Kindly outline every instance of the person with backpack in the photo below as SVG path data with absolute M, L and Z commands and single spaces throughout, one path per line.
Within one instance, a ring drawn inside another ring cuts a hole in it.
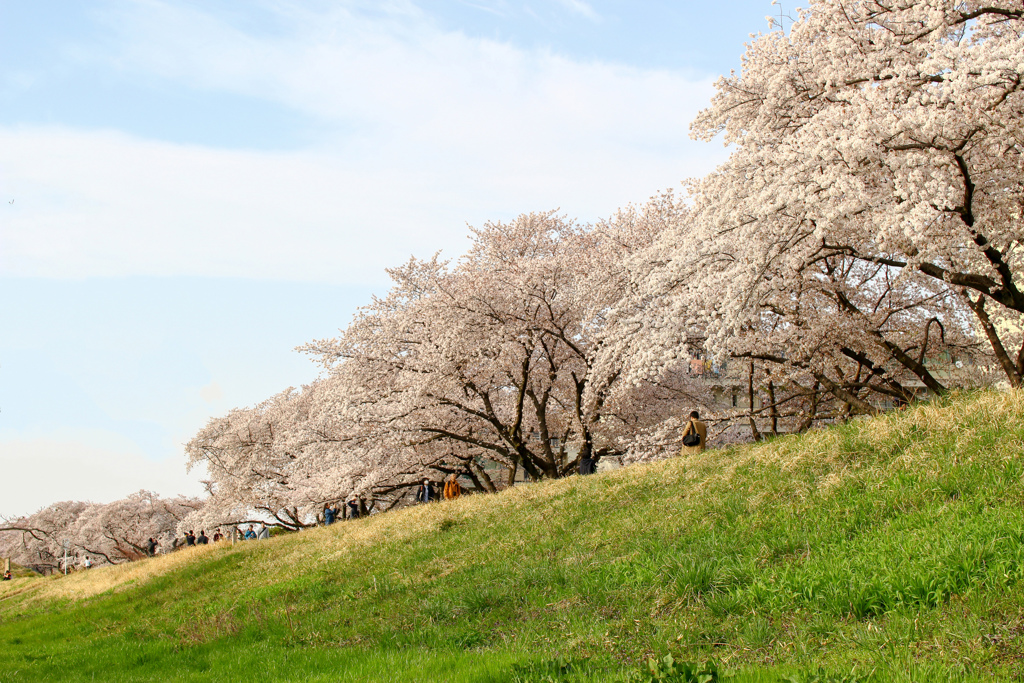
M 705 423 L 700 420 L 698 411 L 692 411 L 689 416 L 689 422 L 684 430 L 682 440 L 682 447 L 679 454 L 681 456 L 692 455 L 702 452 L 706 449 L 707 437 L 707 428 Z
M 423 503 L 428 503 L 432 501 L 435 496 L 432 484 L 429 479 L 424 479 L 422 485 L 418 488 L 416 496 L 417 501 Z
M 443 493 L 445 500 L 453 500 L 458 499 L 461 495 L 462 490 L 456 474 L 452 473 L 446 481 Z

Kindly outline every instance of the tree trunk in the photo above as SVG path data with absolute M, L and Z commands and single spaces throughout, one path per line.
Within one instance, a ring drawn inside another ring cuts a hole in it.
M 491 479 L 484 469 L 472 458 L 468 464 L 468 469 L 470 474 L 477 486 L 489 493 L 496 493 L 497 490 Z
M 870 373 L 872 377 L 877 377 L 891 389 L 900 395 L 904 401 L 908 402 L 912 400 L 913 394 L 892 377 L 887 376 L 887 372 L 884 368 L 877 366 L 864 354 L 853 350 L 847 347 L 840 348 L 841 353 L 852 360 L 856 361 L 865 367 Z M 818 386 L 816 382 L 815 389 L 816 391 Z
M 878 410 L 873 406 L 852 394 L 833 382 L 821 373 L 815 373 L 815 378 L 831 393 L 839 400 L 845 402 L 850 409 L 856 408 L 865 413 L 871 415 L 878 415 Z
M 813 386 L 813 392 L 811 398 L 809 411 L 797 427 L 797 432 L 802 433 L 808 430 L 812 425 L 817 411 L 819 399 L 819 391 L 820 383 L 816 381 Z
M 974 312 L 986 334 L 994 353 L 1008 379 L 1011 386 L 1018 387 L 1022 385 L 1022 376 L 1016 365 L 1010 358 L 998 335 L 998 332 L 991 320 L 985 308 L 985 296 L 980 294 L 977 302 L 973 301 L 966 290 L 963 294 Z M 1024 346 L 1021 351 L 1024 352 Z
M 754 386 L 753 382 L 754 374 L 754 363 L 750 361 L 748 373 L 748 395 L 749 409 L 748 418 L 753 440 L 760 443 L 762 437 L 757 427 L 755 419 L 753 415 L 754 407 Z

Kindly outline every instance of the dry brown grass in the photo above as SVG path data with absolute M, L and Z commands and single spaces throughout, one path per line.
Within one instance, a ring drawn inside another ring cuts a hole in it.
M 47 599 L 78 600 L 146 582 L 176 570 L 196 560 L 222 553 L 246 553 L 251 570 L 238 589 L 243 591 L 298 566 L 322 567 L 356 555 L 376 544 L 397 542 L 436 533 L 454 524 L 469 523 L 482 528 L 499 525 L 505 516 L 514 514 L 523 526 L 540 525 L 557 514 L 573 487 L 600 485 L 600 495 L 612 499 L 634 496 L 638 487 L 657 486 L 659 482 L 679 482 L 682 499 L 713 495 L 735 482 L 737 471 L 753 464 L 776 467 L 785 473 L 812 466 L 823 474 L 814 487 L 820 496 L 850 478 L 867 474 L 873 469 L 915 469 L 925 471 L 932 466 L 927 450 L 913 440 L 923 432 L 954 434 L 954 448 L 963 450 L 962 457 L 1007 458 L 1004 453 L 971 453 L 965 445 L 970 436 L 964 426 L 968 423 L 1019 423 L 1024 416 L 1024 391 L 986 392 L 969 400 L 917 405 L 900 412 L 855 423 L 856 436 L 851 438 L 848 431 L 828 429 L 766 443 L 711 450 L 696 455 L 629 467 L 583 479 L 577 477 L 510 488 L 491 496 L 466 496 L 456 501 L 434 503 L 257 542 L 227 543 L 186 549 L 171 554 L 113 567 L 100 567 L 63 577 L 18 579 L 0 584 L 0 600 L 28 593 L 28 600 Z M 437 558 L 429 573 L 440 576 L 473 559 L 473 548 L 455 556 Z M 507 547 L 509 552 L 523 552 L 522 540 L 511 535 L 489 541 Z M 762 491 L 751 494 L 751 506 L 772 504 L 772 495 Z M 784 495 L 802 497 L 806 486 L 796 480 Z M 667 521 L 683 515 L 669 504 L 661 503 Z M 895 444 L 907 444 L 901 451 L 883 459 L 871 452 L 891 452 Z M 1024 444 L 1007 444 L 1021 452 Z
M 83 599 L 109 591 L 122 589 L 132 584 L 142 583 L 171 572 L 193 561 L 198 557 L 208 555 L 219 550 L 218 546 L 210 545 L 186 549 L 170 554 L 114 566 L 105 566 L 76 571 L 66 576 L 58 574 L 49 576 L 14 580 L 0 589 L 0 599 L 27 592 L 32 594 L 30 599 Z
M 58 575 L 5 582 L 0 588 L 0 600 L 29 592 L 28 601 L 58 599 L 82 600 L 108 591 L 118 591 L 170 573 L 200 558 L 222 553 L 247 553 L 252 570 L 247 581 L 237 585 L 240 592 L 265 583 L 268 577 L 311 562 L 328 565 L 343 557 L 349 557 L 383 540 L 394 541 L 437 532 L 446 522 L 456 522 L 504 507 L 520 507 L 522 503 L 556 495 L 574 484 L 571 479 L 554 482 L 514 488 L 492 496 L 467 496 L 458 500 L 410 508 L 353 522 L 341 523 L 328 528 L 318 528 L 256 542 L 226 543 L 183 549 L 173 553 L 117 566 L 98 567 L 64 576 Z M 313 541 L 317 547 L 314 555 L 309 548 Z

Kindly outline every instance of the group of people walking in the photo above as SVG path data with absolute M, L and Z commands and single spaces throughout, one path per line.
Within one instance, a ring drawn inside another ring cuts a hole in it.
M 439 499 L 450 500 L 458 499 L 462 494 L 462 488 L 458 480 L 457 474 L 453 473 L 446 478 L 443 483 L 435 483 L 428 479 L 424 479 L 422 484 L 418 486 L 416 493 L 416 501 L 423 503 L 428 503 Z M 368 514 L 362 501 L 357 498 L 352 498 L 346 502 L 344 506 L 340 508 L 338 503 L 325 503 L 322 514 L 323 524 L 328 526 L 342 519 L 356 519 Z
M 418 503 L 429 503 L 439 499 L 450 500 L 458 499 L 463 493 L 457 474 L 452 473 L 441 483 L 436 483 L 426 478 L 417 488 L 416 499 Z M 702 452 L 706 449 L 707 437 L 707 428 L 697 411 L 692 411 L 682 435 L 681 456 Z M 353 497 L 340 507 L 338 502 L 325 503 L 322 514 L 323 525 L 329 526 L 342 519 L 357 519 L 367 514 L 363 500 Z M 184 535 L 184 541 L 174 540 L 174 549 L 209 544 L 211 540 L 202 529 L 197 536 L 192 529 Z M 263 524 L 258 533 L 251 523 L 245 531 L 238 527 L 237 532 L 239 540 L 256 540 L 269 538 L 269 528 Z M 581 457 L 578 468 L 579 474 L 594 474 L 597 468 L 597 457 Z M 156 554 L 159 543 L 150 537 L 147 547 L 148 554 L 152 556 Z M 226 538 L 219 527 L 212 537 L 212 542 L 216 543 Z
M 206 545 L 210 543 L 210 538 L 205 534 L 205 530 L 200 530 L 199 536 L 196 536 L 193 530 L 189 530 L 184 536 L 185 546 L 190 547 L 198 545 Z M 223 537 L 219 530 L 213 535 L 215 536 L 214 541 L 220 541 Z
M 240 527 L 237 530 L 239 540 L 266 540 L 270 538 L 270 528 L 265 525 L 261 525 L 260 530 L 257 532 L 251 523 L 244 531 Z
M 324 525 L 330 525 L 342 519 L 356 519 L 367 515 L 365 505 L 361 499 L 353 498 L 345 502 L 344 506 L 340 507 L 338 502 L 332 503 L 325 503 L 322 515 Z
M 189 530 L 180 538 L 175 538 L 171 547 L 171 551 L 186 547 L 192 547 L 206 545 L 229 539 L 223 531 L 218 527 L 211 537 L 206 534 L 202 528 L 197 536 L 194 530 Z M 270 530 L 268 526 L 262 524 L 258 532 L 253 523 L 244 528 L 240 527 L 230 529 L 235 533 L 236 540 L 259 540 L 270 539 Z M 146 549 L 147 555 L 151 557 L 157 555 L 160 544 L 155 538 L 151 537 L 147 540 Z
M 707 439 L 707 424 L 701 420 L 698 411 L 694 410 L 689 414 L 687 423 L 682 435 L 682 445 L 679 453 L 680 457 L 706 451 Z M 438 499 L 450 500 L 460 498 L 462 491 L 457 476 L 454 472 L 446 478 L 440 492 L 436 491 L 435 484 L 428 479 L 424 479 L 421 485 L 416 489 L 416 500 L 420 503 L 428 503 Z M 598 457 L 590 456 L 581 456 L 577 468 L 578 473 L 582 475 L 594 474 L 597 470 Z M 327 509 L 325 505 L 325 520 Z
M 440 492 L 435 491 L 434 484 L 428 479 L 424 479 L 422 484 L 417 488 L 416 499 L 418 502 L 427 503 L 442 498 L 445 500 L 451 500 L 458 499 L 462 494 L 462 488 L 458 481 L 457 475 L 453 473 L 446 478 Z

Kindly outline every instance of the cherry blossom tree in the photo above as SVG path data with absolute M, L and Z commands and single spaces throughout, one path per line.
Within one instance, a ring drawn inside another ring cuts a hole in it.
M 595 226 L 581 226 L 550 212 L 524 215 L 509 223 L 491 223 L 475 231 L 473 246 L 460 261 L 414 260 L 390 271 L 395 284 L 389 294 L 364 308 L 338 338 L 317 341 L 304 348 L 322 362 L 327 374 L 299 391 L 289 390 L 257 406 L 212 420 L 187 446 L 190 466 L 206 464 L 211 499 L 183 524 L 201 526 L 259 521 L 294 529 L 316 523 L 322 504 L 359 496 L 378 511 L 402 503 L 424 478 L 438 481 L 451 473 L 466 476 L 477 490 L 491 492 L 512 482 L 520 470 L 533 479 L 564 476 L 582 459 L 626 451 L 636 431 L 707 400 L 707 391 L 679 373 L 611 395 L 617 371 L 602 377 L 596 390 L 593 361 L 606 318 L 629 281 L 623 257 L 647 246 L 664 226 L 660 212 L 629 209 Z M 674 206 L 676 199 L 666 195 L 655 201 Z
M 201 527 L 252 521 L 257 513 L 268 515 L 287 528 L 300 528 L 304 525 L 292 495 L 295 487 L 291 481 L 290 464 L 294 455 L 279 447 L 278 437 L 293 422 L 296 393 L 289 389 L 250 409 L 233 409 L 227 416 L 212 419 L 186 446 L 187 465 L 189 470 L 199 463 L 205 464 L 209 478 L 207 485 L 212 500 L 185 523 Z
M 299 390 L 289 389 L 252 408 L 232 410 L 227 416 L 212 419 L 186 446 L 188 468 L 204 464 L 209 478 L 206 483 L 209 495 L 203 507 L 182 521 L 178 528 L 215 528 L 222 525 L 261 524 L 295 530 L 318 524 L 317 514 L 325 502 L 336 502 L 360 491 L 357 482 L 380 478 L 384 464 L 372 458 L 358 438 L 357 424 L 342 413 L 332 411 L 329 379 L 316 381 Z
M 0 555 L 11 558 L 14 562 L 34 569 L 43 573 L 50 573 L 60 569 L 64 551 L 63 542 L 70 539 L 70 529 L 89 504 L 77 501 L 65 501 L 52 504 L 29 516 L 4 521 L 0 528 Z
M 814 0 L 786 33 L 777 30 L 758 37 L 747 49 L 742 72 L 720 80 L 713 104 L 692 124 L 695 137 L 708 140 L 720 135 L 736 148 L 726 165 L 693 186 L 698 244 L 705 262 L 728 258 L 727 272 L 734 285 L 716 312 L 718 335 L 734 335 L 768 304 L 774 305 L 811 285 L 822 293 L 826 320 L 855 341 L 844 354 L 870 371 L 892 360 L 935 392 L 946 388 L 927 368 L 928 347 L 952 333 L 954 346 L 969 346 L 973 331 L 980 330 L 1010 384 L 1020 385 L 1024 363 L 1020 334 L 1024 297 L 1020 291 L 1024 124 L 1024 11 L 1018 2 L 964 2 L 948 0 L 887 3 L 868 1 Z M 860 361 L 872 346 L 885 350 L 866 365 Z M 870 296 L 853 297 L 860 286 L 870 290 Z M 973 322 L 965 322 L 963 311 L 973 313 Z
M 70 558 L 86 554 L 97 564 L 117 564 L 141 558 L 147 553 L 146 545 L 149 538 L 154 538 L 165 548 L 169 548 L 178 523 L 186 516 L 202 506 L 201 500 L 185 497 L 163 498 L 152 492 L 144 490 L 108 504 L 96 504 L 78 501 L 59 502 L 46 507 L 31 515 L 0 523 L 0 556 L 9 557 L 16 562 L 45 573 L 61 570 L 66 541 Z
M 474 232 L 474 245 L 458 264 L 414 260 L 390 273 L 397 284 L 389 295 L 366 308 L 338 339 L 317 342 L 307 347 L 331 370 L 338 402 L 331 412 L 350 415 L 363 426 L 374 425 L 362 438 L 385 446 L 388 453 L 407 452 L 407 462 L 444 470 L 459 464 L 487 490 L 495 488 L 484 471 L 472 465 L 481 458 L 503 465 L 511 478 L 520 467 L 532 478 L 559 477 L 572 470 L 579 460 L 612 450 L 624 425 L 634 425 L 640 416 L 653 417 L 650 405 L 641 407 L 620 395 L 609 404 L 606 389 L 614 382 L 614 370 L 592 392 L 595 350 L 609 310 L 620 297 L 626 282 L 622 256 L 650 243 L 656 227 L 627 215 L 593 228 L 579 226 L 552 213 L 524 214 L 511 223 L 490 223 Z
M 990 379 L 968 371 L 997 363 L 1011 384 L 1020 384 L 1022 363 L 1019 279 L 1022 196 L 1022 10 L 1018 3 L 939 2 L 889 3 L 821 0 L 802 11 L 789 30 L 760 35 L 748 48 L 742 72 L 720 80 L 714 103 L 693 122 L 694 136 L 708 140 L 720 136 L 735 149 L 727 163 L 709 176 L 689 183 L 691 205 L 673 212 L 654 244 L 630 258 L 631 282 L 600 351 L 598 365 L 621 371 L 620 387 L 661 376 L 679 358 L 704 353 L 747 364 L 749 395 L 747 415 L 755 439 L 760 434 L 756 417 L 775 425 L 788 409 L 791 429 L 805 429 L 816 419 L 875 412 L 879 400 L 907 401 L 922 386 L 933 392 Z
M 755 439 L 761 435 L 755 418 L 762 417 L 770 432 L 805 430 L 816 421 L 858 412 L 874 412 L 870 394 L 897 401 L 909 400 L 915 392 L 906 382 L 922 377 L 941 392 L 944 388 L 926 366 L 939 355 L 954 352 L 964 359 L 977 350 L 977 341 L 963 319 L 961 307 L 942 288 L 925 288 L 894 276 L 890 268 L 876 264 L 868 268 L 854 259 L 836 257 L 811 261 L 796 268 L 789 262 L 749 266 L 764 247 L 755 231 L 738 241 L 706 218 L 699 202 L 692 210 L 677 213 L 651 246 L 630 258 L 633 283 L 617 306 L 596 363 L 619 374 L 619 388 L 662 377 L 681 362 L 710 354 L 731 367 L 718 384 L 731 384 L 734 392 L 743 370 L 747 391 L 745 410 L 719 410 L 723 427 L 745 418 Z M 893 358 L 896 349 L 915 373 Z
M 94 504 L 86 508 L 68 530 L 71 543 L 78 551 L 112 564 L 118 564 L 139 559 L 148 555 L 147 540 L 152 537 L 165 550 L 171 547 L 177 526 L 188 515 L 202 508 L 203 503 L 199 499 L 182 496 L 163 498 L 153 492 L 142 490 L 127 497 L 108 504 Z
M 323 363 L 325 375 L 299 391 L 289 390 L 259 405 L 212 420 L 186 447 L 190 466 L 206 465 L 211 495 L 204 507 L 182 523 L 194 527 L 259 521 L 295 530 L 316 523 L 324 503 L 359 497 L 372 509 L 383 510 L 409 501 L 411 490 L 426 478 L 436 482 L 450 474 L 465 476 L 478 491 L 493 492 L 512 483 L 520 471 L 532 479 L 565 476 L 583 459 L 626 453 L 663 422 L 678 427 L 681 412 L 712 405 L 710 387 L 689 377 L 685 358 L 657 377 L 618 389 L 619 368 L 596 365 L 606 328 L 624 303 L 623 293 L 634 286 L 627 260 L 647 248 L 686 209 L 674 195 L 666 192 L 642 207 L 628 207 L 594 226 L 581 226 L 552 212 L 525 214 L 509 223 L 489 223 L 473 232 L 473 247 L 459 261 L 415 260 L 389 271 L 395 284 L 389 294 L 364 307 L 338 338 L 315 341 L 303 348 Z

